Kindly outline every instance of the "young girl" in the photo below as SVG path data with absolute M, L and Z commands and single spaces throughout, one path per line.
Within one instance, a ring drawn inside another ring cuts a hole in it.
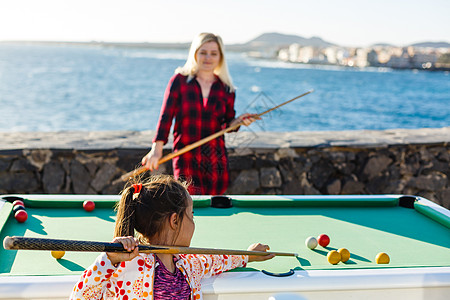
M 274 255 L 260 256 L 203 255 L 144 254 L 137 251 L 139 243 L 143 244 L 168 245 L 189 247 L 195 228 L 193 217 L 193 202 L 184 184 L 167 175 L 152 176 L 146 184 L 135 184 L 124 189 L 117 208 L 117 217 L 113 242 L 120 242 L 129 253 L 102 253 L 96 260 L 82 275 L 72 292 L 71 299 L 202 299 L 201 286 L 201 278 L 212 276 L 237 267 L 245 267 L 248 261 L 268 260 Z M 254 244 L 247 250 L 264 251 L 269 249 L 268 245 Z

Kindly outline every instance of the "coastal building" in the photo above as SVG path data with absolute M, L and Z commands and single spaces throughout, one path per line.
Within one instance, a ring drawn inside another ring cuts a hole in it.
M 348 50 L 344 48 L 339 48 L 336 53 L 337 60 L 339 65 L 345 65 L 345 61 L 350 55 L 350 54 Z
M 378 64 L 383 65 L 385 65 L 389 60 L 391 56 L 390 50 L 388 48 L 384 47 L 375 47 L 374 50 L 377 54 Z
M 289 61 L 289 49 L 287 48 L 283 48 L 278 50 L 277 58 L 282 61 Z
M 384 45 L 380 45 L 366 48 L 350 48 L 334 46 L 324 48 L 309 46 L 303 46 L 296 43 L 290 45 L 286 48 L 278 49 L 276 56 L 279 60 L 298 63 L 313 64 L 328 64 L 363 68 L 368 66 L 379 67 L 385 67 L 403 69 L 434 69 L 438 65 L 443 65 L 447 66 L 447 63 L 439 62 L 439 58 L 450 53 L 450 49 L 445 48 L 441 49 L 432 48 L 402 47 L 396 47 Z
M 301 48 L 301 47 L 299 44 L 295 43 L 296 44 L 291 44 L 288 49 L 288 60 L 292 62 L 300 62 L 299 52 Z
M 326 57 L 319 48 L 310 46 L 306 46 L 308 47 L 303 47 L 299 49 L 299 53 L 298 56 L 299 60 L 298 61 L 303 63 L 320 64 L 328 64 L 328 61 Z
M 421 52 L 417 52 L 412 55 L 411 60 L 412 67 L 417 68 L 419 68 L 428 69 L 435 66 L 438 59 L 438 56 L 437 56 L 435 51 L 431 51 L 427 53 Z
M 368 49 L 358 48 L 357 50 L 356 48 L 355 62 L 355 66 L 360 67 L 365 67 L 369 66 L 368 59 Z
M 328 62 L 328 63 L 333 64 L 339 64 L 338 58 L 337 51 L 338 48 L 334 47 L 327 47 L 324 51 L 324 53 Z
M 410 68 L 411 64 L 411 58 L 408 52 L 408 48 L 397 48 L 393 51 L 394 53 L 386 64 L 387 67 L 402 69 Z
M 378 53 L 373 49 L 369 49 L 371 50 L 367 53 L 367 61 L 369 66 L 379 66 L 380 64 Z

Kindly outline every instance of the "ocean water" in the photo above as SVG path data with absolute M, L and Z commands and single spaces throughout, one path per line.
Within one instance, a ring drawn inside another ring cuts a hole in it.
M 183 65 L 188 51 L 123 48 L 110 48 L 78 46 L 22 45 L 0 44 L 0 132 L 84 130 L 89 131 L 116 130 L 155 130 L 165 88 L 176 67 Z M 237 89 L 236 108 L 237 114 L 248 112 L 260 112 L 312 89 L 313 93 L 283 107 L 264 117 L 262 121 L 256 122 L 248 129 L 255 131 L 313 131 L 409 128 L 433 128 L 450 126 L 450 74 L 446 72 L 429 72 L 410 70 L 398 71 L 386 69 L 353 69 L 328 66 L 312 66 L 275 61 L 251 59 L 240 53 L 230 53 L 227 58 L 230 71 Z

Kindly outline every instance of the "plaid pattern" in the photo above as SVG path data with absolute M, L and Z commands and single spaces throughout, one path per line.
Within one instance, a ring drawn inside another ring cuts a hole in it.
M 228 87 L 217 77 L 211 88 L 206 105 L 204 105 L 200 86 L 195 78 L 176 74 L 170 80 L 165 93 L 160 115 L 157 126 L 157 134 L 153 140 L 167 143 L 173 118 L 175 122 L 173 131 L 174 139 L 173 150 L 175 151 L 228 127 L 235 116 L 234 104 L 235 98 L 235 93 L 229 91 Z M 226 191 L 229 183 L 228 159 L 223 135 L 172 160 L 175 178 L 192 179 L 192 185 L 189 192 L 193 194 L 220 195 Z

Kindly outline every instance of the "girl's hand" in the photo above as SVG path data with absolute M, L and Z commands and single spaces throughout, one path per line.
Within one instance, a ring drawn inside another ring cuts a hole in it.
M 256 243 L 249 246 L 248 251 L 265 251 L 270 250 L 270 247 L 267 245 L 259 243 Z M 271 259 L 276 256 L 274 255 L 276 254 L 272 254 L 264 256 L 249 255 L 249 262 L 254 261 L 263 261 Z
M 153 144 L 151 151 L 149 151 L 147 155 L 143 157 L 141 162 L 143 166 L 145 166 L 148 170 L 152 171 L 158 169 L 159 165 L 159 160 L 160 160 L 162 156 L 163 142 L 161 141 L 157 141 L 157 142 Z
M 131 236 L 127 236 L 129 237 L 118 237 L 114 238 L 112 242 L 115 243 L 121 243 L 126 251 L 132 251 L 128 253 L 118 252 L 108 252 L 106 253 L 112 264 L 115 265 L 123 261 L 127 261 L 131 260 L 137 256 L 139 255 L 138 248 L 138 244 L 139 244 L 137 239 Z
M 262 119 L 256 114 L 244 113 L 246 114 L 243 114 L 238 117 L 230 123 L 230 126 L 233 126 L 237 124 L 242 122 L 244 124 L 242 125 L 248 126 L 257 120 L 258 120 Z

